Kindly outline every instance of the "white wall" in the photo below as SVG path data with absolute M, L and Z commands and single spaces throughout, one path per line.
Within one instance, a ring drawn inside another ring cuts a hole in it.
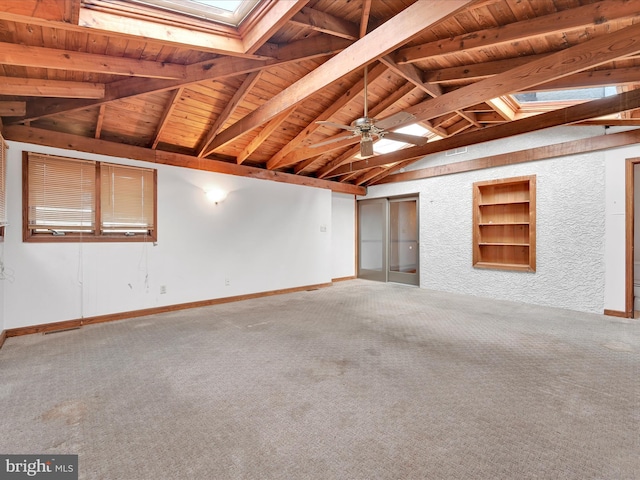
M 356 203 L 353 195 L 336 193 L 332 193 L 332 211 L 331 236 L 331 275 L 333 279 L 355 276 L 355 214 Z
M 353 206 L 345 207 L 345 199 L 335 197 L 327 190 L 158 165 L 158 243 L 95 243 L 47 244 L 23 243 L 21 237 L 21 155 L 23 150 L 150 167 L 148 163 L 10 142 L 8 169 L 8 211 L 10 224 L 5 239 L 5 261 L 16 277 L 12 283 L 5 282 L 5 329 L 160 306 L 331 282 L 334 273 L 352 272 L 354 259 L 347 253 L 333 254 L 332 241 L 342 248 L 354 231 Z M 210 186 L 218 186 L 230 192 L 226 200 L 216 206 L 205 199 L 204 190 Z M 160 286 L 166 286 L 166 294 L 160 294 Z
M 372 198 L 420 193 L 420 249 L 421 253 L 420 276 L 421 287 L 597 313 L 611 307 L 605 299 L 605 152 L 597 152 L 587 155 L 577 155 L 408 182 L 371 187 L 366 198 Z M 533 174 L 537 175 L 537 271 L 532 273 L 472 268 L 472 184 L 477 181 Z M 605 133 L 602 127 L 565 127 L 521 136 L 510 139 L 471 146 L 466 154 L 448 158 L 444 153 L 427 157 L 412 168 L 418 168 L 540 146 Z
M 640 157 L 640 152 L 637 145 L 608 150 L 605 155 L 606 161 L 606 244 L 605 256 L 606 268 L 605 301 L 605 308 L 621 312 L 625 311 L 625 259 L 626 236 L 625 214 L 626 196 L 625 166 L 627 158 L 635 158 Z

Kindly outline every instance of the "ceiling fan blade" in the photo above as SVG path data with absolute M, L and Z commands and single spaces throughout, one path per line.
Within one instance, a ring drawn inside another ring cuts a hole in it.
M 350 133 L 345 133 L 345 134 L 333 136 L 326 140 L 310 145 L 308 146 L 311 148 L 315 148 L 338 142 L 344 140 L 357 137 L 358 135 Z
M 428 138 L 424 137 L 406 134 L 394 132 L 384 132 L 383 138 L 400 142 L 405 143 L 421 146 L 428 142 Z
M 329 121 L 319 121 L 315 123 L 332 127 L 351 131 L 355 131 L 356 130 L 354 127 Z
M 363 138 L 360 143 L 360 154 L 363 158 L 371 156 L 374 154 L 373 144 L 373 140 L 369 137 L 370 138 Z
M 390 129 L 394 127 L 402 124 L 409 123 L 413 120 L 415 120 L 415 116 L 411 114 L 404 112 L 399 112 L 383 119 L 376 121 L 376 127 L 383 129 Z

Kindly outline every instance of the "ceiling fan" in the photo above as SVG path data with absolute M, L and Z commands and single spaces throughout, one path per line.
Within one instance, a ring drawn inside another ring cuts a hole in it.
M 367 73 L 367 68 L 365 65 L 364 74 L 364 116 L 353 121 L 350 126 L 329 121 L 319 121 L 316 123 L 345 130 L 349 132 L 312 145 L 310 147 L 318 147 L 350 138 L 354 138 L 360 136 L 360 156 L 364 158 L 374 155 L 373 145 L 375 136 L 380 139 L 384 138 L 404 143 L 409 143 L 420 146 L 428 142 L 428 139 L 424 137 L 388 131 L 388 129 L 404 124 L 412 120 L 414 116 L 408 113 L 400 112 L 381 120 L 374 119 L 368 116 Z

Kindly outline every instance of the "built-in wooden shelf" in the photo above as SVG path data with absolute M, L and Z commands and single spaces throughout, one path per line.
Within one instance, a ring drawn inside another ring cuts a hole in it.
M 474 183 L 473 190 L 473 229 L 473 267 L 527 271 L 536 271 L 535 244 L 535 198 L 536 176 L 527 176 L 507 179 L 501 179 Z

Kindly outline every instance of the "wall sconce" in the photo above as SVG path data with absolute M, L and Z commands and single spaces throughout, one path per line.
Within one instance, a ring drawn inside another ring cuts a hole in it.
M 227 196 L 227 192 L 219 188 L 214 187 L 205 191 L 206 196 L 208 200 L 216 204 L 216 205 L 221 202 L 225 200 Z

